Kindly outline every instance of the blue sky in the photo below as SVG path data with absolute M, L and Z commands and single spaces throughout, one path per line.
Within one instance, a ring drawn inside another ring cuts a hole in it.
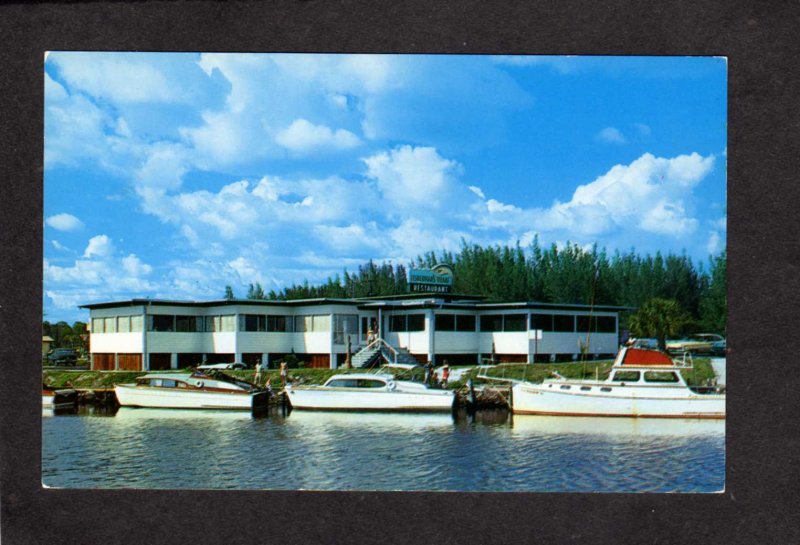
M 482 244 L 529 244 L 535 235 L 544 244 L 571 242 L 642 253 L 684 252 L 699 262 L 722 250 L 726 241 L 727 65 L 725 59 L 677 57 L 541 57 L 521 56 L 242 54 L 173 54 L 53 52 L 45 61 L 45 164 L 44 311 L 48 321 L 86 319 L 79 304 L 136 297 L 202 300 L 220 298 L 227 283 L 242 297 L 250 282 L 260 282 L 267 291 L 307 279 L 313 283 L 372 259 L 404 264 L 426 250 L 458 250 L 461 239 Z

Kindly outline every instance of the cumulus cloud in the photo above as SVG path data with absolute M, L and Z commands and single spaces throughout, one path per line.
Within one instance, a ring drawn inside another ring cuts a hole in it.
M 73 215 L 66 213 L 61 213 L 49 217 L 44 221 L 47 225 L 59 231 L 76 231 L 82 229 L 84 226 L 80 219 Z
M 375 180 L 380 190 L 391 205 L 400 208 L 422 207 L 429 208 L 438 208 L 453 184 L 452 176 L 460 170 L 460 165 L 454 161 L 442 158 L 434 147 L 415 147 L 404 145 L 387 152 L 379 153 L 363 160 L 367 167 L 367 176 Z
M 597 133 L 596 139 L 602 142 L 612 144 L 625 144 L 627 141 L 623 134 L 617 128 L 613 127 L 606 127 Z
M 277 143 L 291 151 L 300 154 L 307 154 L 314 151 L 331 151 L 354 148 L 360 144 L 358 137 L 349 131 L 342 129 L 334 131 L 323 125 L 315 125 L 304 119 L 297 119 L 288 127 L 277 134 L 275 138 Z
M 107 235 L 101 234 L 103 235 L 98 235 L 91 238 L 84 252 L 84 257 L 100 256 L 102 257 L 109 256 L 113 253 L 115 248 L 113 243 Z
M 92 96 L 120 103 L 159 102 L 173 102 L 185 100 L 186 96 L 176 82 L 168 80 L 167 76 L 151 63 L 135 60 L 130 54 L 104 55 L 93 53 L 73 53 L 69 55 L 63 54 L 52 55 L 49 60 L 58 68 L 60 76 L 66 80 L 70 86 Z

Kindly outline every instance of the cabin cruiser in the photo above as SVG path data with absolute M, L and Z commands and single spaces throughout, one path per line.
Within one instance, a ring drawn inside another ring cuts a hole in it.
M 455 402 L 455 394 L 452 390 L 432 388 L 421 382 L 399 379 L 389 372 L 338 374 L 328 379 L 322 386 L 297 386 L 287 385 L 285 391 L 293 409 L 340 411 L 393 411 L 416 412 L 451 412 Z
M 205 372 L 197 370 L 192 373 L 150 373 L 137 378 L 135 384 L 115 384 L 116 397 L 121 406 L 159 408 L 198 409 L 252 410 L 266 406 L 270 395 L 269 391 L 262 390 L 247 382 L 239 380 L 219 372 Z
M 568 379 L 556 374 L 557 378 L 544 380 L 541 384 L 515 380 L 512 390 L 512 409 L 514 414 L 530 414 L 568 416 L 602 416 L 668 418 L 702 418 L 725 419 L 725 395 L 716 393 L 702 393 L 689 387 L 680 372 L 692 369 L 691 363 L 674 361 L 666 354 L 659 351 L 625 347 L 619 352 L 606 380 L 590 380 Z

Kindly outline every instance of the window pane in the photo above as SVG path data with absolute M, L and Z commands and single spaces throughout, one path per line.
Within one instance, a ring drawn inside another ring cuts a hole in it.
M 575 320 L 573 315 L 561 315 L 557 314 L 553 316 L 553 331 L 560 332 L 575 332 Z
M 215 326 L 215 318 L 219 318 L 218 317 L 212 316 L 207 316 L 205 319 L 205 331 L 208 332 L 213 332 L 218 330 Z
M 417 332 L 425 330 L 425 314 L 411 314 L 407 316 L 407 330 L 410 332 Z
M 133 332 L 142 332 L 143 328 L 143 321 L 141 315 L 135 315 L 130 317 L 131 324 L 130 331 Z
M 130 332 L 130 316 L 118 316 L 117 328 L 118 332 Z
M 174 315 L 151 315 L 152 323 L 152 331 L 167 332 L 174 331 Z
M 254 332 L 259 331 L 259 315 L 249 314 L 241 315 L 241 320 L 243 323 L 242 331 Z
M 616 333 L 616 318 L 612 316 L 598 316 L 596 320 L 596 331 L 600 333 Z
M 379 380 L 369 379 L 357 379 L 357 388 L 380 388 L 385 386 L 385 383 Z
M 102 318 L 93 318 L 92 321 L 92 333 L 104 333 L 104 322 Z
M 313 322 L 313 332 L 326 332 L 331 330 L 330 315 L 315 315 Z
M 531 326 L 530 326 L 532 330 L 539 330 L 549 332 L 553 331 L 553 314 L 535 314 L 531 314 Z
M 503 330 L 509 332 L 515 332 L 526 331 L 527 327 L 526 318 L 526 314 L 508 314 L 504 316 L 504 326 Z
M 576 331 L 581 332 L 588 332 L 592 330 L 591 326 L 592 326 L 595 320 L 594 316 L 584 315 L 577 315 L 576 318 Z
M 483 332 L 497 332 L 502 331 L 503 318 L 502 315 L 486 315 L 480 317 L 480 330 Z
M 195 332 L 197 329 L 197 317 L 193 316 L 179 316 L 174 317 L 176 318 L 176 331 L 181 332 Z
M 612 380 L 616 382 L 637 382 L 639 379 L 640 373 L 637 371 L 617 371 Z
M 678 376 L 673 372 L 662 372 L 646 371 L 644 377 L 646 382 L 658 382 L 673 383 L 678 382 Z
M 338 314 L 334 316 L 334 343 L 339 344 L 345 344 L 347 336 L 350 336 L 353 343 L 356 339 L 355 338 L 358 332 L 358 319 L 357 315 L 344 315 Z
M 473 315 L 456 315 L 456 330 L 464 332 L 474 332 L 476 328 L 476 317 Z
M 110 317 L 104 319 L 104 324 L 105 332 L 107 333 L 111 333 L 116 332 L 116 317 Z
M 456 319 L 454 314 L 435 314 L 435 331 L 455 331 L 455 323 Z
M 390 316 L 389 323 L 389 330 L 393 332 L 402 332 L 406 331 L 406 316 L 402 315 L 396 316 Z
M 312 316 L 305 315 L 295 316 L 295 332 L 304 332 L 312 330 L 312 322 L 313 324 Z
M 220 317 L 220 331 L 231 332 L 235 331 L 235 315 L 225 315 Z

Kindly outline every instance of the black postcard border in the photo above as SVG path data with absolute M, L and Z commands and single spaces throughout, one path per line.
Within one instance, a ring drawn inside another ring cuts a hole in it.
M 0 535 L 5 543 L 405 543 L 800 543 L 798 398 L 798 372 L 792 369 L 797 337 L 794 325 L 800 251 L 797 223 L 798 183 L 798 35 L 791 25 L 800 13 L 795 3 L 768 1 L 753 5 L 742 1 L 582 2 L 577 0 L 404 2 L 356 0 L 304 2 L 106 2 L 0 5 L 0 28 L 5 39 L 0 76 L 0 141 L 2 266 L 0 392 Z M 728 395 L 726 491 L 719 494 L 637 494 L 517 493 L 56 490 L 41 488 L 41 418 L 38 395 L 41 322 L 42 228 L 43 55 L 45 50 L 258 51 L 515 54 L 716 55 L 728 57 L 729 77 L 728 229 L 729 321 Z

